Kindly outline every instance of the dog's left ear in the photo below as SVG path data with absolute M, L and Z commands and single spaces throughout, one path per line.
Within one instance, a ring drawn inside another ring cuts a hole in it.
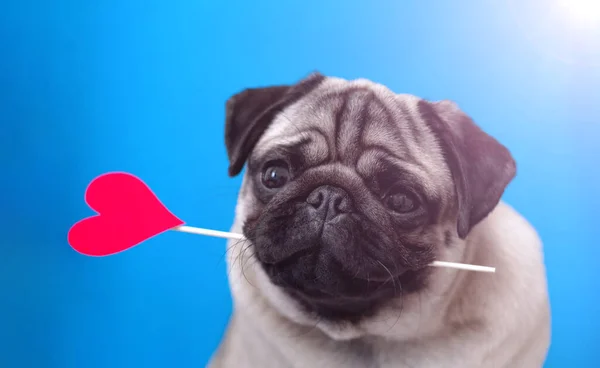
M 508 149 L 482 130 L 463 112 L 451 101 L 430 102 L 419 101 L 419 112 L 437 136 L 441 144 L 454 181 L 458 203 L 458 222 L 457 227 L 458 235 L 463 239 L 467 236 L 471 229 L 487 216 L 497 205 L 507 186 L 516 175 L 516 164 Z
M 320 73 L 314 73 L 295 85 L 286 85 L 247 89 L 231 97 L 226 104 L 225 131 L 225 143 L 229 160 L 229 174 L 232 178 L 240 173 L 248 157 L 256 144 L 278 113 L 291 104 L 295 102 L 315 88 L 324 78 Z

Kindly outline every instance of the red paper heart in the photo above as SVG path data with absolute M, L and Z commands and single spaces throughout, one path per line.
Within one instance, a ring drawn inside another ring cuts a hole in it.
M 104 256 L 114 254 L 129 249 L 150 238 L 184 223 L 168 210 L 145 183 L 135 176 L 127 173 L 107 173 L 96 178 L 89 185 L 85 194 L 85 200 L 89 207 L 99 214 L 82 220 L 72 226 L 68 234 L 68 242 L 77 251 L 83 254 L 93 256 Z

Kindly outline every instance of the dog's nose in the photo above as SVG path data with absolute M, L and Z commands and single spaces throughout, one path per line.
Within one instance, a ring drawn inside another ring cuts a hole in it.
M 310 204 L 322 218 L 327 221 L 334 218 L 340 214 L 352 212 L 352 202 L 350 197 L 346 191 L 338 187 L 326 185 L 317 188 L 307 197 L 306 202 Z

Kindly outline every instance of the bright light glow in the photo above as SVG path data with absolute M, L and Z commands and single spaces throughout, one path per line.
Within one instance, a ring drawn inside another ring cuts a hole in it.
M 600 28 L 600 0 L 559 0 L 560 11 L 567 19 L 571 26 L 584 29 Z

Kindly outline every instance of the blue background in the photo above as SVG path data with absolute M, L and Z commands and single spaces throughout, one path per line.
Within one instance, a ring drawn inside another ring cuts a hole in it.
M 600 230 L 597 224 L 600 181 L 600 29 L 585 33 L 552 13 L 553 2 L 512 1 L 377 1 L 369 5 L 363 1 L 183 1 L 127 0 L 81 1 L 7 0 L 0 7 L 0 367 L 86 368 L 99 367 L 203 367 L 220 339 L 231 309 L 224 262 L 225 241 L 170 231 L 126 252 L 107 258 L 88 258 L 73 251 L 66 242 L 67 228 L 90 213 L 83 200 L 84 190 L 92 178 L 107 171 L 124 170 L 142 177 L 171 210 L 190 225 L 227 230 L 231 223 L 240 178 L 228 179 L 223 139 L 224 102 L 230 95 L 246 87 L 297 81 L 313 70 L 347 78 L 366 77 L 385 84 L 397 92 L 408 92 L 432 99 L 452 98 L 482 126 L 511 149 L 519 164 L 519 173 L 504 197 L 535 224 L 545 243 L 553 316 L 553 341 L 547 367 L 598 367 L 600 360 L 599 281 Z

